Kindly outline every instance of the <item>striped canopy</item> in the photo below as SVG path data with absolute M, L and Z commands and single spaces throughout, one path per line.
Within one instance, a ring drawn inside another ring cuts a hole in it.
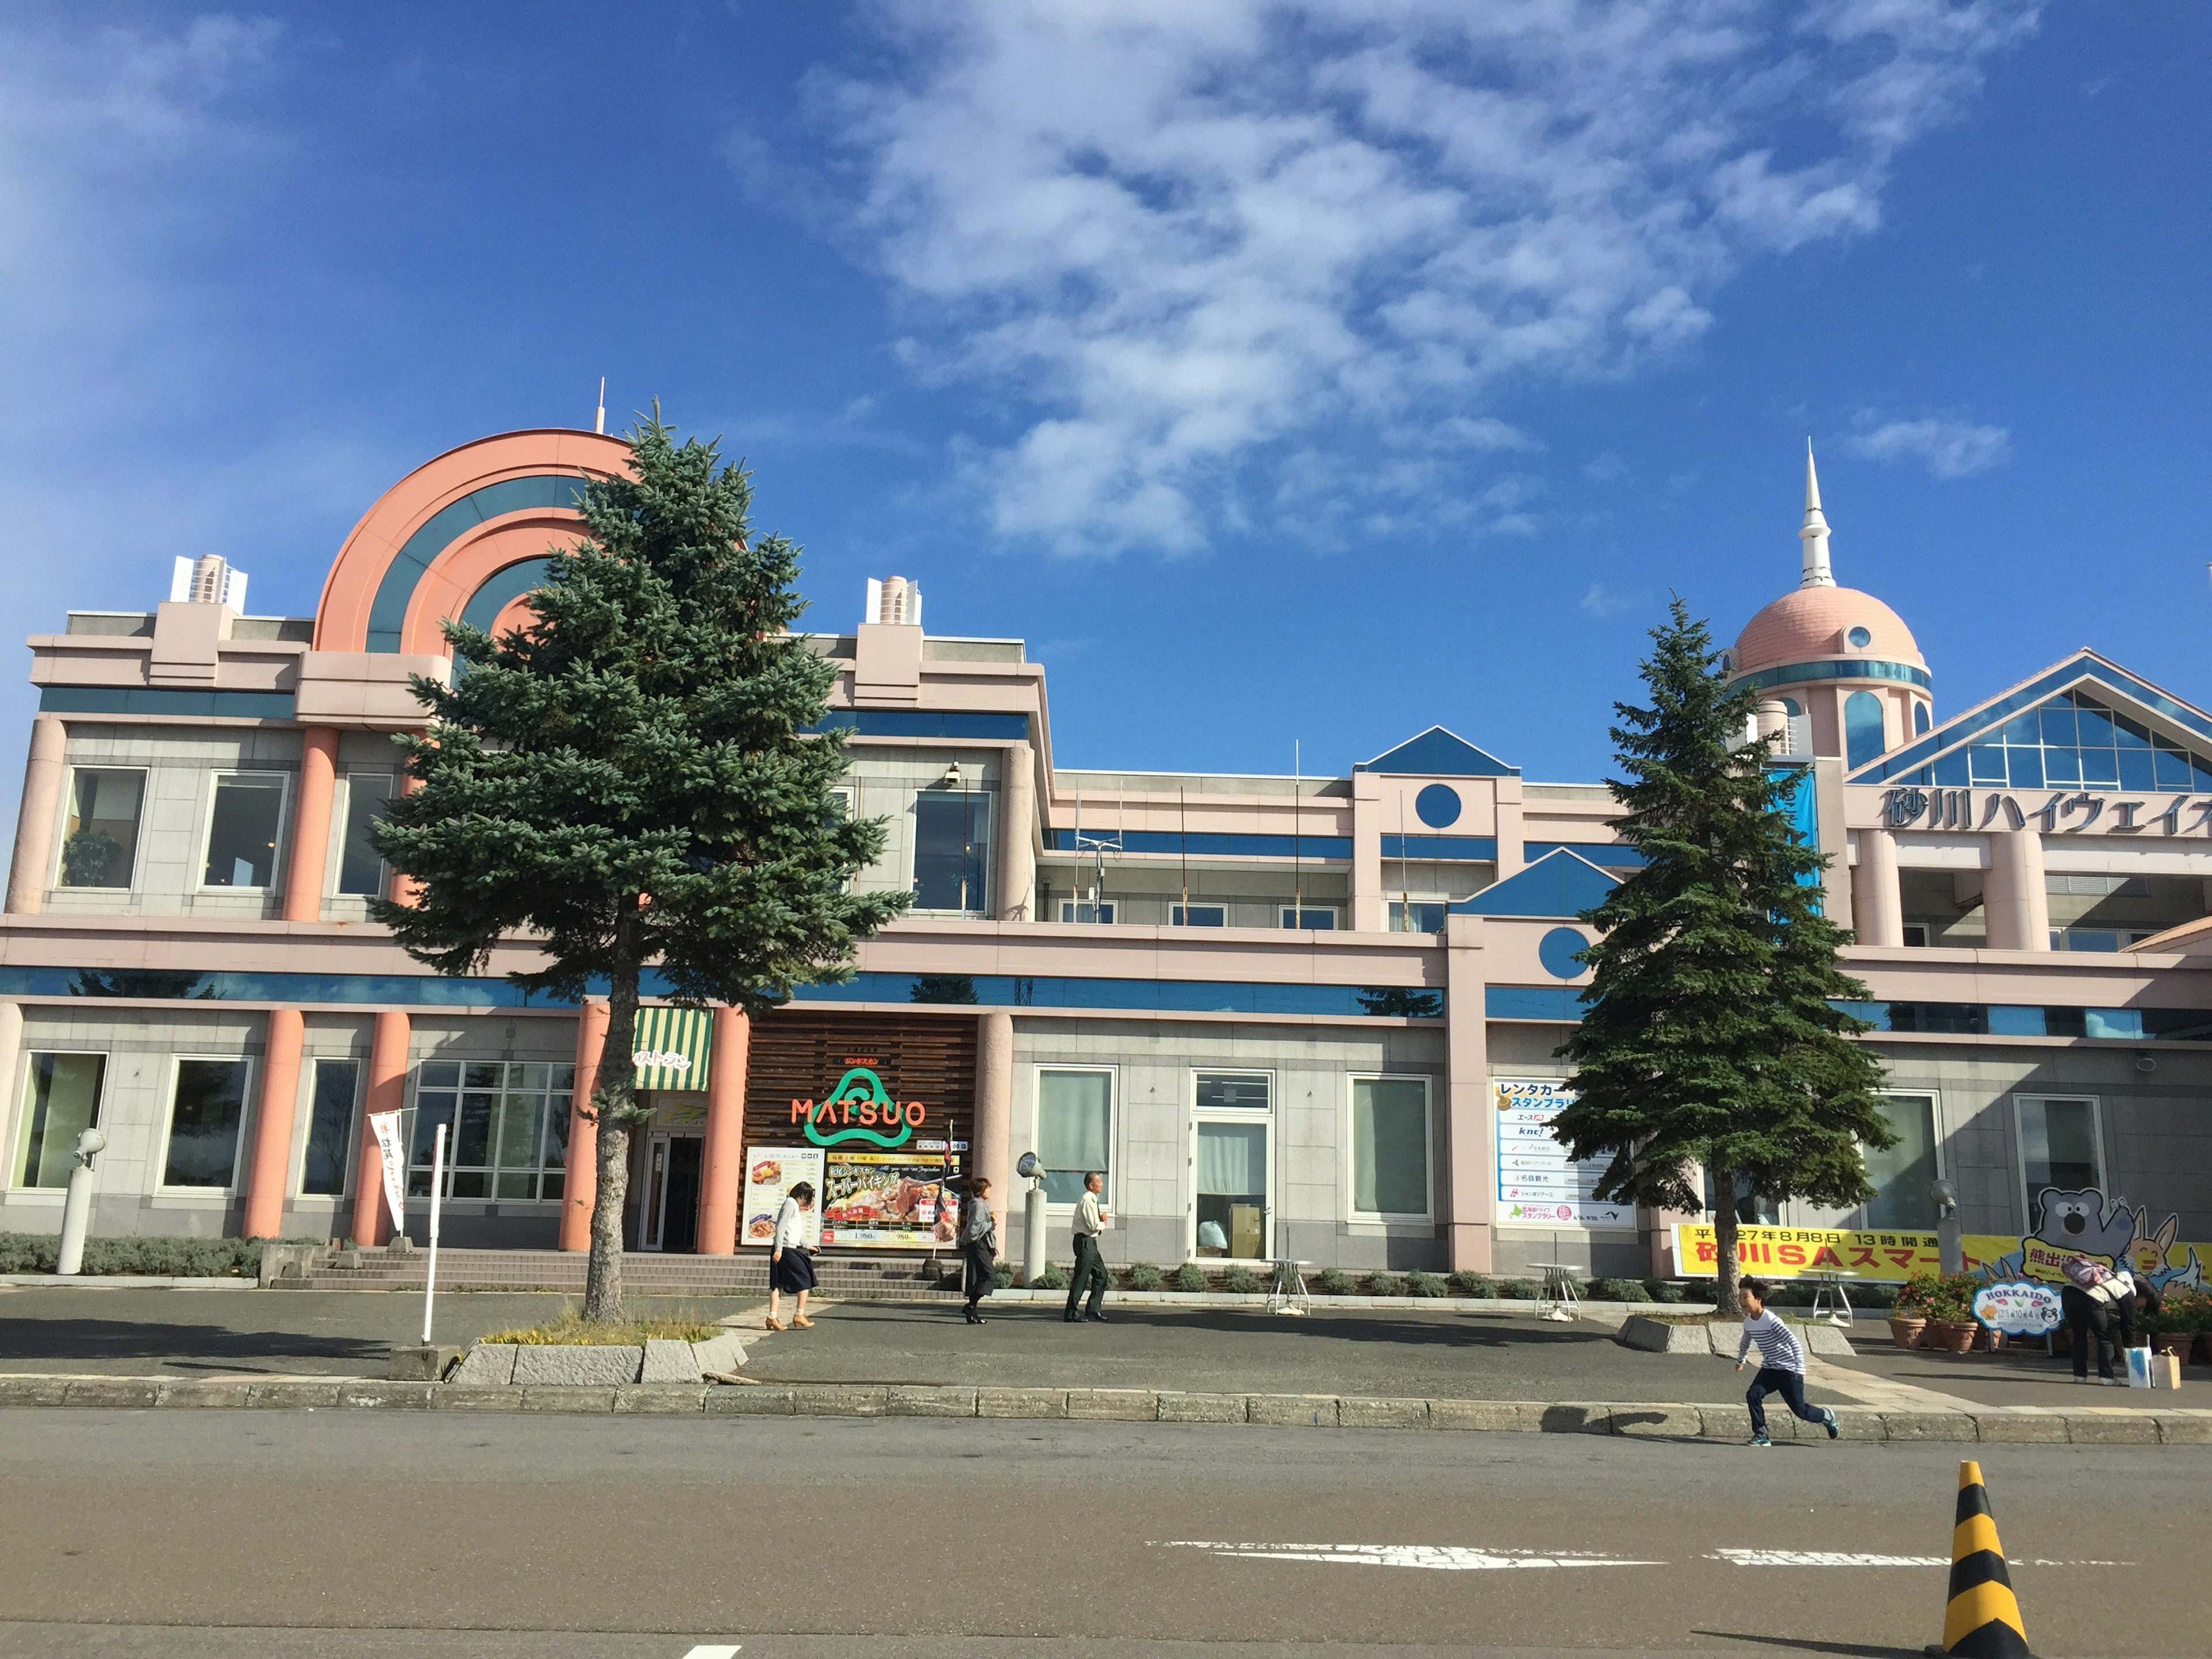
M 650 1005 L 637 1010 L 633 1048 L 635 1067 L 634 1087 L 640 1089 L 698 1091 L 708 1087 L 712 1016 L 707 1012 Z

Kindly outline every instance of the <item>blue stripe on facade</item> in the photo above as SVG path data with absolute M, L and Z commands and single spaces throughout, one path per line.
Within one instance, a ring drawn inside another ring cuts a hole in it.
M 1932 688 L 1932 678 L 1927 671 L 1906 664 L 1869 659 L 1841 659 L 1788 665 L 1742 675 L 1735 681 L 1735 684 L 1765 688 L 1799 683 L 1848 679 L 1865 679 L 1911 684 L 1924 690 Z
M 1491 1019 L 1548 1021 L 1571 1024 L 1580 1023 L 1583 1006 L 1580 992 L 1571 988 L 1494 985 L 1486 988 L 1486 1015 Z
M 1183 852 L 1203 855 L 1292 858 L 1297 856 L 1317 860 L 1349 860 L 1352 855 L 1352 838 L 1341 836 L 1192 833 L 1187 836 L 1172 831 L 1116 831 L 1106 826 L 1094 826 L 1082 831 L 1085 842 L 1101 838 L 1128 853 L 1174 854 Z M 1047 830 L 1044 842 L 1048 850 L 1078 851 L 1074 829 Z
M 1940 727 L 1925 737 L 1851 775 L 1848 782 L 1876 785 L 1906 773 L 2008 721 L 2011 718 L 2086 680 L 2110 689 L 2212 742 L 2212 720 L 2128 675 L 2088 657 L 2075 657 L 1982 709 Z
M 528 509 L 574 508 L 587 480 L 580 474 L 538 475 L 507 480 L 479 489 L 442 508 L 409 538 L 384 572 L 372 604 L 365 648 L 369 653 L 400 651 L 401 632 L 407 608 L 423 574 L 438 556 L 468 530 L 496 517 Z
M 39 707 L 43 714 L 168 715 L 199 718 L 244 718 L 292 720 L 295 714 L 295 699 L 291 693 L 218 690 L 184 690 L 147 688 L 104 687 L 48 687 L 41 690 Z
M 1532 864 L 1553 852 L 1568 851 L 1605 868 L 1640 868 L 1647 860 L 1638 849 L 1619 843 L 1590 843 L 1529 842 L 1524 844 L 1523 854 L 1524 863 Z
M 1387 834 L 1382 836 L 1382 856 L 1387 860 L 1444 861 L 1495 861 L 1498 852 L 1496 837 Z
M 1018 714 L 916 710 L 837 709 L 811 729 L 819 731 L 841 727 L 860 736 L 976 739 L 1012 743 L 1028 740 L 1028 716 Z

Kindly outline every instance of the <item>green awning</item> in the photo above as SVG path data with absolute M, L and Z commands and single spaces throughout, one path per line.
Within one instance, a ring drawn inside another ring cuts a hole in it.
M 702 1010 L 685 1010 L 665 1006 L 642 1006 L 637 1011 L 633 1046 L 635 1070 L 634 1086 L 638 1089 L 699 1091 L 708 1087 L 711 1047 L 711 1013 Z

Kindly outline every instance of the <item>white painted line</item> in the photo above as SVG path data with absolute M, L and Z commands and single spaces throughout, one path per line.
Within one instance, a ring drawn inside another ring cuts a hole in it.
M 1413 1545 L 1357 1545 L 1260 1544 L 1172 1540 L 1163 1547 L 1193 1549 L 1240 1558 L 1365 1565 L 1454 1571 L 1517 1569 L 1667 1565 L 1656 1560 L 1633 1560 L 1585 1553 L 1546 1554 L 1518 1550 L 1482 1550 L 1457 1547 Z
M 1741 1566 L 1922 1568 L 1948 1568 L 1952 1563 L 1946 1556 L 1909 1556 L 1844 1552 L 1778 1550 L 1759 1548 L 1722 1548 L 1705 1559 L 1727 1561 Z M 2070 1566 L 2095 1567 L 2133 1565 L 2122 1562 L 2008 1558 L 2008 1565 L 2015 1566 L 2064 1567 Z
M 740 1650 L 740 1644 L 703 1644 L 693 1646 L 683 1659 L 733 1659 Z

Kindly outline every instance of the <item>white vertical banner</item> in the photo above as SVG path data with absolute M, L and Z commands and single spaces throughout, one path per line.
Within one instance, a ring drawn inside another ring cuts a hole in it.
M 367 1121 L 376 1139 L 380 1156 L 385 1192 L 396 1231 L 404 1231 L 405 1162 L 401 1137 L 401 1112 L 396 1111 L 368 1114 Z

